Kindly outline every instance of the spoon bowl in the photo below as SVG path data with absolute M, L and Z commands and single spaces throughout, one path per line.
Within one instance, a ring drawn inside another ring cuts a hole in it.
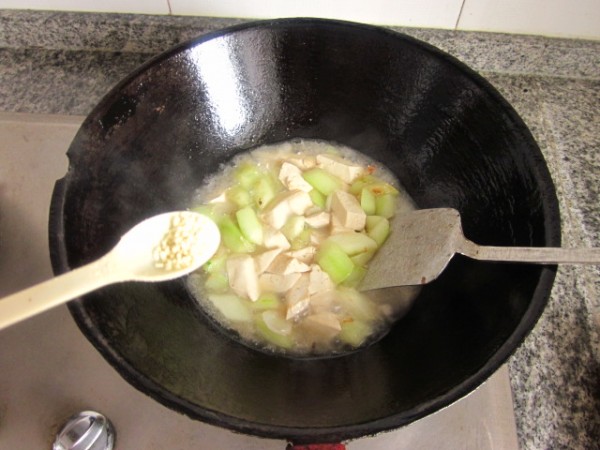
M 171 280 L 188 274 L 197 269 L 209 260 L 218 249 L 220 242 L 220 233 L 215 223 L 207 217 L 201 214 L 189 211 L 180 211 L 160 214 L 145 220 L 136 225 L 121 238 L 117 246 L 109 253 L 111 260 L 112 270 L 130 281 L 158 282 Z M 156 248 L 169 232 L 174 230 L 178 227 L 186 229 L 197 236 L 190 251 L 193 255 L 193 263 L 167 269 L 158 265 L 154 253 Z M 119 270 L 115 270 L 117 265 Z
M 6 297 L 0 300 L 0 329 L 8 326 L 104 286 L 118 282 L 131 281 L 156 282 L 171 280 L 185 275 L 197 269 L 213 256 L 220 244 L 220 233 L 215 223 L 202 214 L 186 211 L 178 211 L 157 215 L 142 221 L 122 236 L 117 245 L 107 254 L 95 261 L 52 279 Z

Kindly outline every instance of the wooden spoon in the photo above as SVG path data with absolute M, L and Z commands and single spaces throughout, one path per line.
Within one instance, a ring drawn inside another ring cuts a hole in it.
M 135 226 L 123 236 L 115 247 L 108 254 L 93 262 L 14 294 L 0 300 L 0 329 L 25 319 L 104 286 L 118 282 L 131 281 L 157 282 L 177 278 L 194 271 L 214 255 L 220 243 L 220 233 L 214 222 L 205 216 L 194 212 L 178 211 L 158 215 L 145 220 Z

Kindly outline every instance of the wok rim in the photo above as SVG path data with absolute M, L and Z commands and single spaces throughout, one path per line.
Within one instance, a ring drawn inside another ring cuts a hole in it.
M 440 395 L 401 413 L 359 423 L 328 427 L 284 426 L 266 424 L 239 418 L 199 406 L 167 391 L 132 366 L 98 335 L 84 305 L 83 299 L 72 300 L 68 305 L 70 312 L 80 330 L 116 371 L 132 386 L 162 404 L 193 419 L 234 431 L 266 438 L 283 439 L 297 443 L 322 442 L 340 442 L 402 427 L 448 406 L 472 392 L 500 368 L 524 341 L 540 317 L 549 299 L 558 266 L 543 266 L 529 306 L 515 330 L 479 369 L 461 383 Z M 320 26 L 350 28 L 380 33 L 408 43 L 453 66 L 473 82 L 494 101 L 498 103 L 514 126 L 514 131 L 526 141 L 530 151 L 526 157 L 533 177 L 537 183 L 540 194 L 547 246 L 561 246 L 561 232 L 559 206 L 554 184 L 542 153 L 526 124 L 510 104 L 491 84 L 475 71 L 454 57 L 430 44 L 389 28 L 347 21 L 311 18 L 287 18 L 253 21 L 213 31 L 174 46 L 147 61 L 116 84 L 89 113 L 81 126 L 80 130 L 90 123 L 101 108 L 115 99 L 121 89 L 149 68 L 186 50 L 216 38 L 245 30 L 278 27 Z M 72 169 L 70 165 L 65 176 L 57 181 L 52 195 L 48 228 L 51 260 L 54 271 L 57 275 L 73 269 L 69 266 L 64 238 L 64 219 L 62 212 Z

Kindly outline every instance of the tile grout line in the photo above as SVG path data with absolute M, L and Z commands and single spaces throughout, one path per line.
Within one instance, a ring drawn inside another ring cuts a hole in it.
M 453 29 L 457 32 L 458 28 L 463 12 L 465 4 L 467 0 L 462 0 L 461 6 Z

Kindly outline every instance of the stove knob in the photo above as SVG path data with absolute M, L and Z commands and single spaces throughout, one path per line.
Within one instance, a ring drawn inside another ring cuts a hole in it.
M 111 423 L 106 417 L 99 413 L 92 411 L 84 411 L 72 417 L 71 417 L 58 434 L 53 445 L 53 450 L 112 450 L 114 445 L 115 434 Z

